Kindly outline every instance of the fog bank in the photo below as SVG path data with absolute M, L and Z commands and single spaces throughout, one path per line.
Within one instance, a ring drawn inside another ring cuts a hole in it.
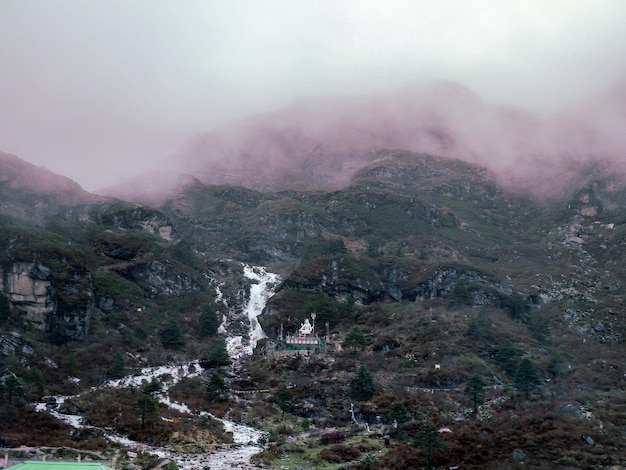
M 4 0 L 0 5 L 0 24 L 3 77 L 0 89 L 0 149 L 72 178 L 89 190 L 112 184 L 127 176 L 159 168 L 178 170 L 172 159 L 191 136 L 210 131 L 248 115 L 284 108 L 318 96 L 348 96 L 391 93 L 413 83 L 439 79 L 462 83 L 491 105 L 529 108 L 541 118 L 562 109 L 572 109 L 615 86 L 625 75 L 626 3 L 606 0 L 570 0 L 567 5 L 531 0 L 523 2 L 473 1 L 395 1 L 390 4 L 372 0 L 276 0 L 271 2 L 202 0 L 138 0 L 131 2 L 120 0 Z M 611 115 L 598 106 L 599 120 L 605 122 L 605 129 L 614 128 Z M 499 143 L 490 141 L 476 147 L 498 150 Z

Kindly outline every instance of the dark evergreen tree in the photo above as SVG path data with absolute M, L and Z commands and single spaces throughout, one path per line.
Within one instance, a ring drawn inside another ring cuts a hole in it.
M 549 343 L 551 339 L 551 332 L 549 319 L 547 318 L 538 311 L 534 311 L 529 314 L 528 319 L 528 328 L 532 336 L 539 341 L 543 343 Z
M 216 334 L 219 327 L 221 323 L 221 316 L 215 310 L 214 306 L 212 305 L 205 308 L 200 316 L 199 321 L 199 329 L 202 336 L 213 336 Z
M 408 410 L 402 402 L 393 402 L 390 406 L 388 413 L 390 419 L 395 420 L 399 423 L 403 423 L 408 421 L 411 419 L 411 415 Z
M 381 256 L 383 253 L 383 245 L 381 241 L 377 239 L 372 239 L 368 241 L 367 252 L 368 256 L 375 258 Z
M 472 305 L 473 303 L 472 293 L 469 285 L 465 283 L 457 283 L 450 294 L 449 298 L 452 305 Z
M 224 380 L 223 376 L 219 372 L 214 372 L 210 377 L 206 387 L 207 395 L 210 400 L 217 401 L 223 401 L 226 399 L 228 391 L 228 386 Z
M 108 371 L 108 376 L 113 379 L 118 379 L 124 377 L 126 374 L 126 361 L 124 355 L 119 351 L 113 354 L 110 367 Z
M 172 254 L 176 259 L 189 266 L 196 268 L 202 268 L 202 263 L 199 257 L 193 249 L 192 245 L 185 240 L 179 240 L 174 246 Z
M 508 311 L 510 315 L 513 319 L 521 321 L 527 323 L 529 318 L 529 314 L 531 309 L 530 303 L 528 299 L 518 293 L 513 293 L 508 299 L 507 305 Z
M 76 373 L 76 369 L 78 364 L 77 356 L 73 353 L 71 353 L 66 356 L 64 363 L 64 366 L 67 372 L 68 376 L 72 377 L 77 374 Z
M 162 343 L 165 348 L 172 349 L 178 349 L 182 347 L 185 343 L 180 328 L 178 324 L 175 319 L 169 319 L 166 323 L 161 330 L 160 334 Z
M 15 398 L 24 397 L 24 390 L 22 382 L 14 373 L 9 373 L 0 379 L 3 382 L 4 396 L 3 395 L 4 401 L 8 404 L 12 404 Z
M 208 368 L 225 366 L 231 364 L 231 359 L 226 348 L 225 341 L 221 338 L 214 338 L 209 345 L 206 355 L 206 358 L 201 361 L 203 366 L 204 367 Z
M 367 400 L 371 398 L 375 395 L 376 389 L 373 377 L 369 370 L 364 365 L 360 365 L 356 371 L 351 381 L 350 396 L 355 399 L 360 400 Z
M 284 385 L 278 390 L 278 391 L 274 398 L 275 403 L 279 406 L 280 410 L 281 408 L 283 419 L 286 412 L 290 411 L 293 405 L 293 396 L 290 390 Z
M 164 388 L 163 387 L 161 383 L 156 377 L 152 377 L 151 381 L 147 383 L 144 384 L 142 388 L 143 393 L 152 396 L 157 393 L 162 392 L 160 391 Z
M 466 384 L 464 391 L 465 394 L 471 397 L 473 404 L 473 411 L 475 415 L 478 410 L 478 403 L 485 395 L 484 382 L 482 378 L 479 374 L 475 373 L 470 378 Z
M 427 460 L 426 464 L 427 468 L 431 468 L 433 453 L 438 449 L 446 448 L 446 442 L 441 438 L 441 434 L 435 425 L 427 421 L 414 438 L 414 445 L 419 448 L 425 451 L 427 456 Z
M 523 394 L 526 399 L 529 399 L 532 392 L 541 384 L 541 380 L 535 368 L 529 358 L 524 357 L 521 361 L 514 376 L 514 385 L 517 391 Z
M 141 429 L 145 428 L 145 425 L 156 420 L 158 417 L 158 401 L 152 397 L 142 393 L 135 403 L 135 407 L 141 424 Z
M 29 390 L 29 394 L 34 394 L 37 398 L 41 397 L 44 393 L 45 389 L 45 382 L 44 377 L 42 372 L 39 368 L 35 367 L 29 367 L 25 372 L 23 377 L 24 381 L 25 389 L 27 385 Z
M 517 350 L 508 339 L 500 348 L 496 354 L 495 359 L 496 361 L 509 376 L 512 376 L 515 372 L 517 368 L 517 358 L 519 354 Z
M 491 319 L 489 317 L 486 313 L 480 313 L 471 319 L 466 330 L 465 334 L 470 337 L 481 340 L 493 340 L 494 336 L 493 332 Z
M 342 343 L 342 347 L 347 349 L 351 348 L 354 352 L 358 348 L 363 349 L 367 343 L 367 341 L 362 331 L 358 327 L 354 327 L 346 336 L 345 340 Z
M 552 356 L 549 361 L 546 367 L 546 374 L 553 378 L 557 377 L 560 374 L 561 370 L 561 359 L 555 356 Z

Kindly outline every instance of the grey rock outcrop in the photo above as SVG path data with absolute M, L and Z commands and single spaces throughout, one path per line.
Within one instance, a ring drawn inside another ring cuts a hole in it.
M 30 262 L 15 262 L 6 270 L 0 269 L 1 281 L 1 289 L 7 296 L 13 307 L 17 308 L 22 312 L 23 320 L 37 329 L 44 330 L 46 316 L 55 310 L 55 300 L 51 290 L 52 285 L 49 279 L 49 269 L 41 265 Z
M 38 262 L 15 262 L 7 267 L 0 269 L 0 289 L 7 297 L 12 307 L 20 312 L 22 321 L 30 327 L 47 333 L 52 341 L 61 342 L 84 339 L 88 332 L 94 305 L 94 295 L 90 272 L 73 271 L 61 282 L 53 278 L 50 268 Z
M 356 269 L 348 267 L 342 258 L 328 260 L 314 267 L 309 266 L 306 271 L 297 271 L 284 281 L 283 288 L 298 287 L 313 288 L 338 298 L 349 297 L 363 304 L 380 301 L 422 301 L 452 295 L 457 287 L 461 287 L 469 303 L 476 305 L 490 305 L 501 306 L 504 298 L 511 295 L 514 291 L 494 277 L 478 270 L 460 265 L 444 265 L 431 270 L 426 270 L 418 263 L 389 264 L 384 262 L 364 269 Z

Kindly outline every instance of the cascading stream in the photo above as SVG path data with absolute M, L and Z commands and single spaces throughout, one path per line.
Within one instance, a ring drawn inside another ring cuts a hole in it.
M 107 430 L 106 435 L 109 440 L 130 448 L 141 448 L 156 455 L 176 461 L 180 470 L 189 470 L 201 468 L 209 468 L 213 470 L 228 469 L 257 469 L 250 462 L 251 457 L 263 449 L 257 442 L 266 436 L 265 432 L 224 419 L 218 418 L 209 414 L 212 418 L 220 421 L 227 432 L 232 432 L 234 443 L 228 450 L 221 450 L 208 454 L 179 454 L 162 447 L 145 448 L 144 444 L 131 440 L 124 436 L 113 433 Z M 243 273 L 246 278 L 254 281 L 250 288 L 250 296 L 243 312 L 249 321 L 249 339 L 245 345 L 242 336 L 226 337 L 228 354 L 235 359 L 252 354 L 258 340 L 267 337 L 257 319 L 262 312 L 280 279 L 277 274 L 270 273 L 263 267 L 252 267 L 244 264 Z M 113 387 L 118 388 L 138 386 L 147 381 L 166 375 L 171 378 L 158 396 L 159 400 L 171 408 L 187 413 L 191 412 L 185 404 L 170 401 L 167 389 L 183 378 L 200 375 L 205 370 L 196 362 L 183 365 L 167 365 L 144 368 L 138 373 L 104 383 L 101 388 Z M 58 411 L 66 400 L 79 397 L 93 391 L 92 389 L 77 395 L 49 397 L 45 402 L 34 404 L 38 411 L 46 411 L 74 428 L 85 428 L 82 416 L 65 414 Z M 219 297 L 221 292 L 216 288 Z
M 257 318 L 263 311 L 269 298 L 274 294 L 274 290 L 281 278 L 276 274 L 267 272 L 266 267 L 253 267 L 246 265 L 243 267 L 245 277 L 253 282 L 250 287 L 250 296 L 245 308 L 244 312 L 249 322 L 249 339 L 246 345 L 242 336 L 233 336 L 226 339 L 227 350 L 231 358 L 235 359 L 252 354 L 258 340 L 267 338 Z

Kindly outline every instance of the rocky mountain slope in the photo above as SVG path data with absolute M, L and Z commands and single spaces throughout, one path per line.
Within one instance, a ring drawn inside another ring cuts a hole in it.
M 44 395 L 70 394 L 147 365 L 198 360 L 209 370 L 200 378 L 183 380 L 170 390 L 173 399 L 187 403 L 195 411 L 210 409 L 213 413 L 270 430 L 270 442 L 257 460 L 271 466 L 288 459 L 292 469 L 310 464 L 320 468 L 416 468 L 426 465 L 427 450 L 418 442 L 426 422 L 453 431 L 442 435 L 445 446 L 434 450 L 433 465 L 491 469 L 522 464 L 529 468 L 606 468 L 624 464 L 626 413 L 623 396 L 624 381 L 623 257 L 626 178 L 617 165 L 600 159 L 579 161 L 562 177 L 568 181 L 547 197 L 510 184 L 487 168 L 460 160 L 398 150 L 353 150 L 360 162 L 345 185 L 328 190 L 287 189 L 271 191 L 188 180 L 178 192 L 157 207 L 87 194 L 60 176 L 58 194 L 53 188 L 54 177 L 46 173 L 47 185 L 29 184 L 43 171 L 9 155 L 1 158 L 2 187 L 0 333 L 3 406 L 0 433 L 22 443 L 106 447 L 103 437 L 71 432 L 27 406 Z M 157 436 L 160 441 L 199 446 L 221 437 L 210 425 L 171 426 L 137 410 L 153 392 L 149 384 L 116 392 L 97 392 L 75 405 L 91 424 L 109 425 L 140 440 Z M 251 342 L 246 307 L 254 280 L 245 276 L 246 266 L 263 266 L 280 277 L 259 320 L 269 338 L 259 341 L 253 355 L 228 367 L 225 340 L 236 336 Z M 329 325 L 326 353 L 315 357 L 277 355 L 281 331 L 291 333 L 314 312 L 317 325 Z M 515 379 L 524 358 L 530 360 L 540 379 L 525 397 Z M 480 414 L 473 415 L 465 387 L 475 373 L 483 379 Z M 362 438 L 358 423 L 377 429 L 377 415 L 394 434 L 389 449 L 371 433 Z M 366 396 L 354 393 L 355 375 L 363 368 L 371 374 L 374 389 Z M 20 381 L 23 393 L 8 393 L 13 375 Z M 304 445 L 289 444 L 284 436 L 298 437 Z M 346 339 L 363 334 L 355 348 Z M 334 438 L 325 435 L 339 428 Z

